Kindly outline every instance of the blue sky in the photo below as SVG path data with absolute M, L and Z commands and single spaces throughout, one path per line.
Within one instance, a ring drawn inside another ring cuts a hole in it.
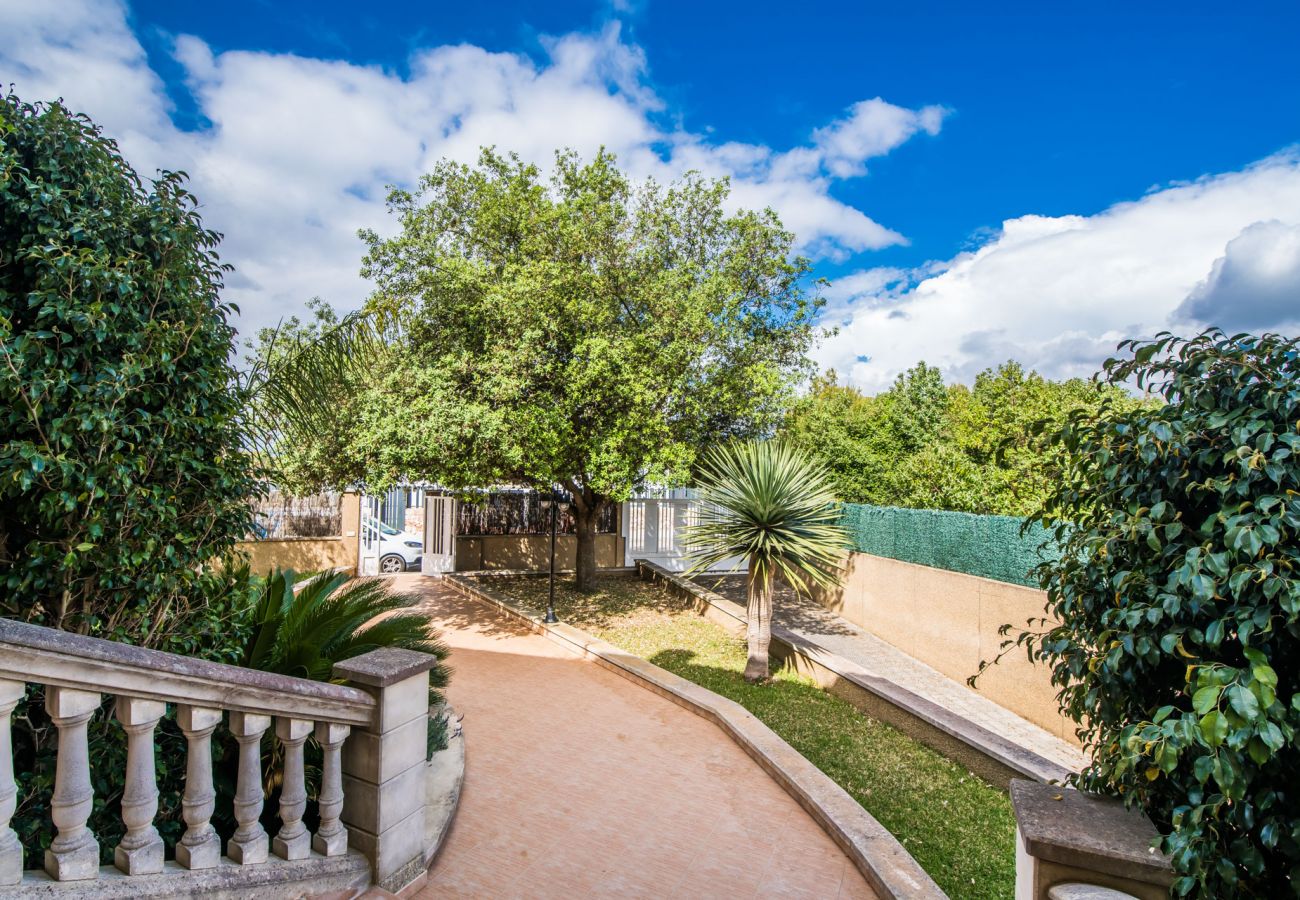
M 411 180 L 438 155 L 464 156 L 485 139 L 539 158 L 555 143 L 613 146 L 635 173 L 665 176 L 691 166 L 736 178 L 740 203 L 771 203 L 799 233 L 819 272 L 834 279 L 827 320 L 842 330 L 820 350 L 822 362 L 872 390 L 921 357 L 962 380 L 1010 355 L 1056 376 L 1091 372 L 1119 338 L 1171 327 L 1294 328 L 1300 297 L 1300 71 L 1294 60 L 1300 5 L 1255 3 L 1247 14 L 1209 3 L 1093 4 L 1068 13 L 1061 4 L 786 4 L 673 2 L 433 4 L 299 2 L 119 3 L 114 0 L 21 0 L 0 17 L 0 77 L 28 98 L 60 93 L 118 133 L 137 167 L 186 167 L 239 272 L 229 292 L 245 311 L 245 330 L 294 312 L 314 293 L 347 308 L 362 302 L 355 228 L 382 223 L 382 186 Z

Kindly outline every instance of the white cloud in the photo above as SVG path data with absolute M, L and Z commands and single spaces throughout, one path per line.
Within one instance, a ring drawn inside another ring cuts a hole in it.
M 1193 322 L 1216 324 L 1231 333 L 1240 330 L 1255 331 L 1294 328 L 1300 321 L 1300 224 L 1288 225 L 1276 219 L 1249 225 L 1227 244 L 1224 255 L 1215 262 L 1208 278 L 1197 286 L 1178 309 L 1179 316 Z
M 811 144 L 782 152 L 760 145 L 721 142 L 665 124 L 669 117 L 649 82 L 645 56 L 613 23 L 597 33 L 574 33 L 546 39 L 544 62 L 464 44 L 419 49 L 409 58 L 409 74 L 342 61 L 238 50 L 215 53 L 199 37 L 178 36 L 173 49 L 204 124 L 193 131 L 176 127 L 165 86 L 149 64 L 120 0 L 13 0 L 0 6 L 0 81 L 14 82 L 19 95 L 30 100 L 64 96 L 72 108 L 87 112 L 115 137 L 143 175 L 162 167 L 188 170 L 208 226 L 224 233 L 223 258 L 237 267 L 225 295 L 245 311 L 240 326 L 245 333 L 300 310 L 305 299 L 318 294 L 343 309 L 358 306 L 369 289 L 357 274 L 361 250 L 357 228 L 390 228 L 383 200 L 387 183 L 410 185 L 442 156 L 471 161 L 481 145 L 494 145 L 544 164 L 558 147 L 572 146 L 585 156 L 606 145 L 634 175 L 670 179 L 690 168 L 732 178 L 737 205 L 774 207 L 811 253 L 843 259 L 847 254 L 905 242 L 904 237 L 830 195 L 835 180 L 865 174 L 864 161 L 888 152 L 918 133 L 937 133 L 944 112 L 935 106 L 913 111 L 871 99 L 811 136 Z
M 825 168 L 838 177 L 850 177 L 865 174 L 865 163 L 867 159 L 883 156 L 922 130 L 933 136 L 938 133 L 947 110 L 940 106 L 928 106 L 918 110 L 911 110 L 888 103 L 879 97 L 854 104 L 849 116 L 814 132 L 814 140 Z
M 1005 222 L 1000 232 L 981 247 L 914 276 L 915 284 L 901 292 L 891 281 L 877 288 L 870 272 L 860 275 L 864 289 L 839 300 L 839 310 L 850 321 L 819 350 L 819 361 L 869 391 L 885 388 L 898 373 L 923 359 L 942 368 L 948 377 L 969 382 L 979 370 L 1012 357 L 1052 377 L 1090 376 L 1123 338 L 1149 336 L 1165 328 L 1192 330 L 1206 324 L 1281 327 L 1296 321 L 1297 245 L 1300 223 L 1300 154 L 1287 151 L 1243 170 L 1171 186 L 1091 216 L 1026 216 Z

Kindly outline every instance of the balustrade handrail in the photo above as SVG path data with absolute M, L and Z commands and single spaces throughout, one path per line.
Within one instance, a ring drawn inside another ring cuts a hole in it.
M 355 688 L 213 662 L 0 618 L 0 678 L 81 690 L 87 690 L 264 715 L 285 716 L 346 725 L 370 725 L 378 703 L 370 694 Z

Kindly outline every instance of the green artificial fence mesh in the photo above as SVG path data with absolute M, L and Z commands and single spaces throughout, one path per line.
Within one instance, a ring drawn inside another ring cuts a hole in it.
M 1047 536 L 1045 529 L 1035 524 L 1022 536 L 1022 519 L 1007 516 L 981 515 L 949 511 L 882 507 L 860 504 L 844 504 L 842 522 L 849 532 L 856 550 L 870 554 L 973 575 L 1004 582 L 1038 587 L 1029 571 L 1042 560 L 1047 552 L 1040 550 Z

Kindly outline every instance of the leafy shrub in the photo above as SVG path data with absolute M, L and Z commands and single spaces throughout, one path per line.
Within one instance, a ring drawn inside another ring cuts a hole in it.
M 227 553 L 252 524 L 248 498 L 258 490 L 257 473 L 246 451 L 239 418 L 244 405 L 230 361 L 233 333 L 220 293 L 223 269 L 214 251 L 220 236 L 204 229 L 180 173 L 162 173 L 156 181 L 143 183 L 97 126 L 57 104 L 25 104 L 11 93 L 0 98 L 0 436 L 0 615 L 159 648 L 188 631 L 205 604 L 204 566 Z
M 220 296 L 223 268 L 216 257 L 217 234 L 204 229 L 179 174 L 167 172 L 146 185 L 93 123 L 58 104 L 25 104 L 12 93 L 0 97 L 0 615 L 223 662 L 238 662 L 252 625 L 248 573 L 216 566 L 251 525 L 249 498 L 260 484 L 239 427 L 243 401 L 230 361 L 233 332 Z M 33 687 L 14 713 L 14 762 L 20 790 L 13 824 L 23 841 L 29 865 L 39 865 L 52 836 L 48 805 L 53 783 L 56 742 L 39 687 Z M 108 702 L 88 724 L 96 802 L 89 823 L 99 836 L 104 863 L 121 834 L 120 804 L 125 768 L 125 738 Z M 183 831 L 184 740 L 170 713 L 158 730 L 159 831 L 171 841 Z
M 12 721 L 14 767 L 18 788 L 17 807 L 12 824 L 23 846 L 27 868 L 39 868 L 54 833 L 49 808 L 56 768 L 57 730 L 44 712 L 44 688 L 29 684 L 26 696 L 16 709 Z M 253 614 L 259 581 L 249 575 L 247 566 L 205 572 L 200 583 L 208 600 L 190 619 L 191 631 L 174 633 L 162 650 L 233 664 L 240 664 L 253 631 Z M 113 849 L 124 832 L 120 805 L 126 769 L 126 738 L 113 713 L 113 702 L 107 697 L 88 725 L 88 751 L 92 764 L 93 807 L 88 823 L 100 842 L 101 863 L 108 866 L 113 860 Z M 175 706 L 171 706 L 155 732 L 156 783 L 160 794 L 155 824 L 168 846 L 172 846 L 185 830 L 182 803 L 187 742 L 175 719 Z M 212 735 L 217 812 L 212 822 L 224 839 L 236 828 L 232 813 L 238 745 L 228 731 L 220 728 Z
M 253 614 L 257 628 L 248 641 L 242 664 L 248 667 L 316 680 L 331 680 L 334 663 L 383 647 L 410 649 L 436 656 L 440 663 L 429 671 L 429 703 L 439 705 L 451 671 L 443 664 L 449 649 L 438 640 L 425 615 L 399 612 L 418 603 L 418 596 L 394 592 L 386 581 L 377 579 L 353 579 L 347 574 L 323 574 L 295 589 L 295 572 L 278 569 L 267 574 Z M 441 716 L 430 717 L 427 738 L 428 754 L 447 747 L 447 724 Z
M 355 579 L 344 573 L 322 574 L 295 588 L 296 575 L 292 570 L 275 569 L 264 579 L 254 614 L 255 629 L 247 646 L 242 664 L 247 667 L 321 681 L 330 681 L 335 663 L 380 648 L 394 647 L 420 651 L 444 660 L 449 650 L 437 640 L 425 615 L 398 612 L 417 604 L 419 597 L 395 592 L 384 579 Z M 430 671 L 431 703 L 440 699 L 439 689 L 447 684 L 448 671 L 441 664 Z
M 1273 335 L 1229 337 L 1212 330 L 1189 340 L 1163 335 L 1153 342 L 1125 342 L 1133 358 L 1107 361 L 1106 378 L 1113 384 L 1133 383 L 1165 398 L 1165 406 L 1124 409 L 1112 404 L 1076 413 L 1058 435 L 1069 461 L 1038 520 L 1051 527 L 1064 548 L 1062 559 L 1039 568 L 1056 624 L 1018 639 L 1052 667 L 1063 711 L 1078 722 L 1093 762 L 1077 780 L 1081 787 L 1117 794 L 1148 811 L 1166 836 L 1162 842 L 1180 875 L 1175 892 L 1208 896 L 1283 896 L 1300 891 L 1300 758 L 1296 738 L 1300 715 L 1300 464 L 1300 342 Z

